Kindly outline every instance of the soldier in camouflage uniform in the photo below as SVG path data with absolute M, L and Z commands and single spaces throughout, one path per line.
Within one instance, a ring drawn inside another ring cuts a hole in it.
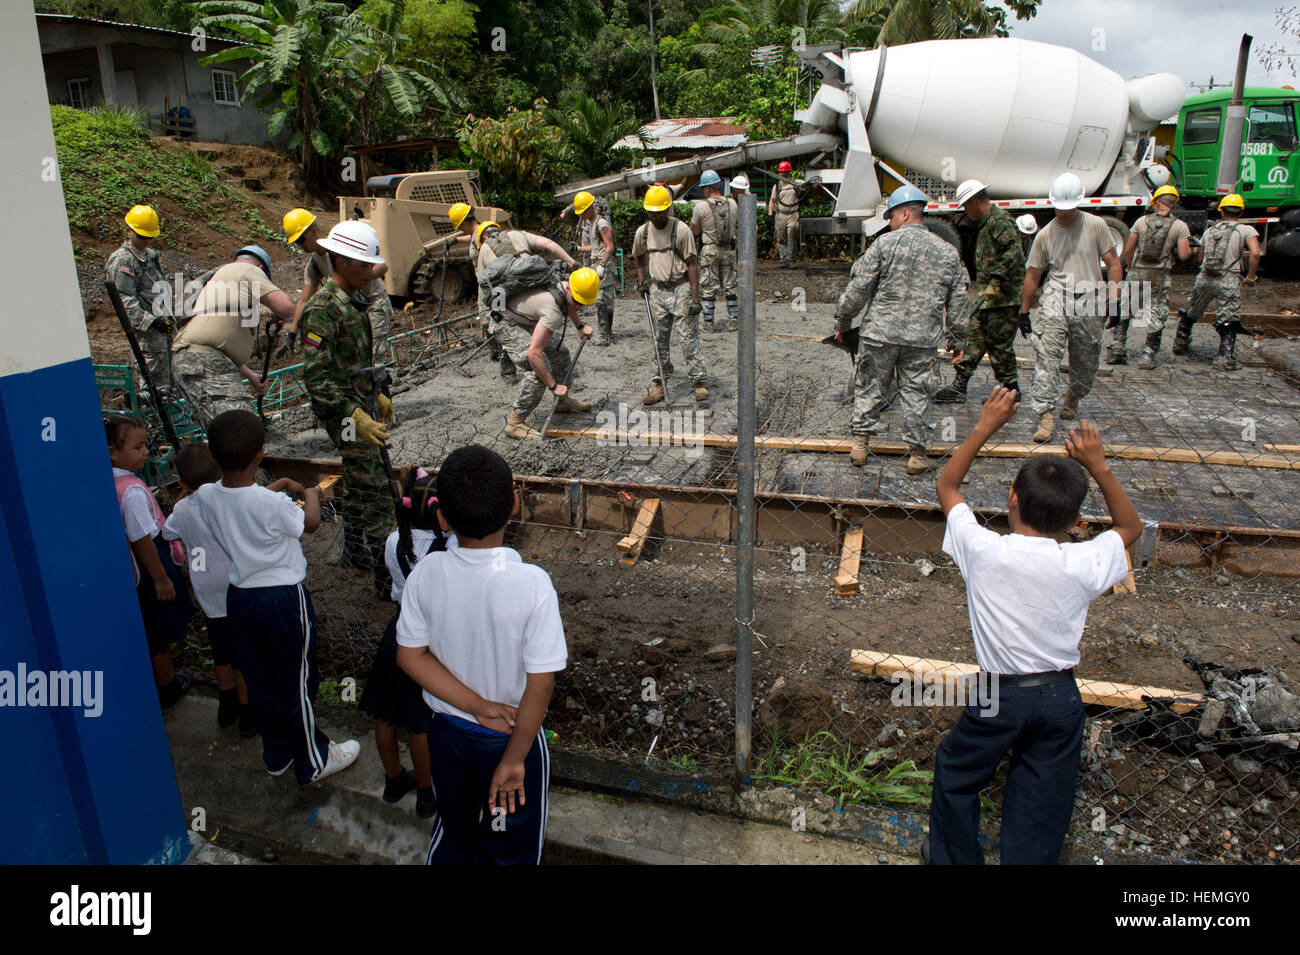
M 156 387 L 168 393 L 173 383 L 171 360 L 171 336 L 175 329 L 170 287 L 163 275 L 157 251 L 150 246 L 160 231 L 157 213 L 150 206 L 134 206 L 124 218 L 129 227 L 127 239 L 107 260 L 105 271 L 106 280 L 117 288 L 128 318 L 144 356 L 146 368 Z
M 778 183 L 771 192 L 767 209 L 769 216 L 775 216 L 774 228 L 781 268 L 794 268 L 799 235 L 799 204 L 805 181 L 792 178 L 793 166 L 787 161 L 782 161 L 778 167 Z
M 383 557 L 383 546 L 395 522 L 390 488 L 379 448 L 388 438 L 386 427 L 393 419 L 392 401 L 383 394 L 377 396 L 379 421 L 372 419 L 356 392 L 352 373 L 371 366 L 373 355 L 372 329 L 365 313 L 370 301 L 362 291 L 379 259 L 378 238 L 373 229 L 361 222 L 347 221 L 337 224 L 318 245 L 332 256 L 333 271 L 307 304 L 302 317 L 305 354 L 303 376 L 313 411 L 341 455 L 343 470 L 342 488 L 338 496 L 344 532 L 344 566 L 374 569 L 376 590 L 382 590 L 387 574 Z
M 1014 343 L 1017 326 L 1019 295 L 1024 280 L 1025 258 L 1018 228 L 1008 213 L 991 202 L 984 183 L 969 179 L 958 187 L 957 199 L 972 220 L 980 223 L 975 249 L 977 300 L 970 319 L 967 346 L 955 364 L 954 384 L 939 391 L 934 398 L 939 402 L 965 402 L 969 381 L 987 350 L 996 380 L 1009 389 L 1018 391 L 1018 374 Z
M 261 308 L 265 305 L 280 322 L 290 320 L 294 313 L 293 301 L 270 280 L 270 258 L 259 246 L 247 246 L 237 251 L 231 262 L 215 270 L 203 286 L 193 304 L 193 313 L 177 336 L 173 348 L 173 366 L 177 386 L 186 399 L 194 420 L 207 430 L 214 418 L 229 410 L 251 411 L 246 380 L 261 396 L 268 386 L 250 364 Z
M 699 267 L 704 322 L 712 330 L 717 296 L 720 290 L 725 296 L 728 314 L 728 331 L 738 330 L 739 315 L 737 291 L 736 236 L 738 225 L 738 212 L 736 200 L 723 196 L 720 186 L 721 180 L 716 172 L 709 170 L 703 173 L 700 182 L 705 198 L 694 203 L 691 225 L 692 233 L 700 238 Z
M 578 252 L 581 256 L 581 264 L 594 270 L 600 280 L 600 286 L 595 305 L 597 316 L 597 329 L 594 343 L 599 346 L 609 346 L 612 342 L 612 324 L 614 312 L 615 275 L 614 258 L 615 244 L 612 222 L 596 206 L 595 197 L 586 192 L 581 192 L 574 198 L 574 209 L 579 218 Z
M 698 266 L 690 227 L 669 214 L 673 199 L 666 187 L 656 185 L 648 189 L 642 203 L 650 218 L 638 228 L 634 238 L 632 254 L 637 274 L 639 293 L 648 295 L 659 361 L 665 375 L 671 374 L 670 337 L 675 334 L 693 382 L 696 402 L 710 397 L 706 384 L 707 373 L 699 341 L 700 290 Z M 643 403 L 648 406 L 664 401 L 668 384 L 656 373 Z
M 1130 305 L 1136 304 L 1139 323 L 1147 326 L 1143 357 L 1139 362 L 1139 368 L 1150 369 L 1155 367 L 1155 357 L 1160 348 L 1163 329 L 1169 314 L 1170 275 L 1176 254 L 1178 261 L 1185 261 L 1190 254 L 1190 231 L 1185 223 L 1172 214 L 1179 197 L 1173 186 L 1161 186 L 1152 198 L 1152 212 L 1144 216 L 1135 223 L 1125 244 L 1122 258 L 1128 268 L 1125 291 L 1130 297 Z M 1108 351 L 1108 361 L 1112 364 L 1125 364 L 1127 360 L 1127 335 L 1130 321 L 1126 318 L 1112 328 L 1112 339 Z
M 1173 348 L 1174 355 L 1186 354 L 1192 329 L 1212 302 L 1216 304 L 1215 329 L 1220 337 L 1219 351 L 1213 366 L 1225 370 L 1235 370 L 1238 366 L 1235 356 L 1235 337 L 1241 329 L 1241 268 L 1244 257 L 1249 265 L 1244 283 L 1255 284 L 1260 256 L 1258 234 L 1254 228 L 1238 221 L 1244 208 L 1244 200 L 1239 194 L 1229 194 L 1219 204 L 1221 220 L 1208 226 L 1202 236 L 1202 263 L 1194 284 L 1188 309 L 1179 311 L 1180 320 Z
M 851 462 L 860 467 L 867 461 L 869 435 L 884 431 L 879 419 L 888 404 L 891 384 L 897 371 L 904 418 L 903 436 L 911 451 L 906 472 L 913 476 L 931 468 L 926 456 L 932 432 L 931 399 L 939 380 L 937 349 L 947 336 L 960 344 L 965 343 L 970 305 L 967 295 L 967 274 L 955 248 L 933 234 L 921 223 L 926 199 L 916 188 L 905 185 L 891 194 L 886 211 L 891 231 L 875 240 L 852 267 L 850 282 L 841 296 L 835 314 L 836 340 L 840 340 L 864 306 L 868 309 L 862 321 L 854 390 Z

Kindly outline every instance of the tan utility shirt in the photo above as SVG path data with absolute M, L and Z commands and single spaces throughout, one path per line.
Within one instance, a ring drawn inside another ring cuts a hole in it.
M 663 229 L 657 229 L 648 221 L 640 226 L 635 235 L 632 250 L 633 257 L 646 256 L 649 279 L 660 284 L 677 283 L 688 276 L 687 262 L 695 255 L 694 238 L 689 227 L 680 220 L 670 217 Z
M 729 249 L 734 245 L 738 218 L 738 208 L 734 199 L 719 196 L 708 199 L 695 201 L 691 222 L 692 227 L 699 225 L 701 229 L 700 234 L 703 245 L 721 245 Z
M 1068 285 L 1081 292 L 1090 287 L 1080 288 L 1081 283 L 1093 283 L 1092 290 L 1103 281 L 1101 260 L 1105 253 L 1115 251 L 1115 239 L 1104 219 L 1090 213 L 1082 212 L 1069 227 L 1065 227 L 1055 218 L 1037 232 L 1027 263 L 1028 268 L 1047 269 L 1051 271 L 1044 291 L 1064 292 Z
M 507 307 L 512 311 L 531 322 L 534 326 L 539 323 L 558 336 L 564 329 L 565 316 L 551 291 L 544 289 L 539 289 L 522 293 L 509 299 Z
M 219 268 L 204 286 L 194 304 L 194 315 L 177 336 L 172 349 L 179 350 L 192 345 L 203 346 L 220 350 L 239 366 L 245 364 L 251 356 L 260 315 L 260 303 L 268 294 L 280 290 L 259 267 L 246 262 L 233 262 Z

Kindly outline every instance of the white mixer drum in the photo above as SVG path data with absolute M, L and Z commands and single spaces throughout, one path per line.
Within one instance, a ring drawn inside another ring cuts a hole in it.
M 875 93 L 882 50 L 854 52 L 848 64 L 859 109 L 866 120 L 875 98 L 867 129 L 873 151 L 933 178 L 956 182 L 974 177 L 988 184 L 992 197 L 1046 196 L 1053 178 L 1066 171 L 1075 172 L 1090 195 L 1102 186 L 1124 141 L 1131 103 L 1127 84 L 1118 74 L 1072 49 L 1015 38 L 993 38 L 932 41 L 886 48 L 879 93 Z

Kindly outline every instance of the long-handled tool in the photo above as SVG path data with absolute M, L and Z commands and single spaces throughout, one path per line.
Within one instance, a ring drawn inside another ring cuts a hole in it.
M 664 395 L 665 404 L 669 404 L 668 397 L 668 380 L 663 368 L 662 357 L 658 351 L 657 334 L 648 291 L 643 291 L 642 296 L 646 311 L 651 341 L 659 373 L 659 378 Z
M 578 360 L 586 343 L 586 339 L 580 336 L 578 347 L 570 363 L 564 379 L 561 383 L 567 389 L 572 377 Z M 550 411 L 540 434 L 540 440 L 544 440 L 562 396 L 557 396 L 554 400 Z
M 367 412 L 374 421 L 379 422 L 378 398 L 389 379 L 389 374 L 386 368 L 373 366 L 349 373 L 354 394 L 364 405 Z M 379 448 L 393 505 L 395 518 L 402 520 L 399 483 L 393 469 L 386 444 L 380 443 Z M 363 382 L 369 386 L 363 388 Z
M 267 378 L 275 341 L 280 331 L 280 323 L 275 317 L 268 320 L 266 329 L 267 343 L 261 377 L 262 392 L 258 394 L 257 405 L 257 411 L 263 422 L 264 428 L 267 423 L 263 410 L 264 396 L 267 385 Z
M 162 427 L 173 452 L 178 451 L 180 446 L 169 412 L 164 401 L 150 375 L 144 355 L 115 284 L 110 281 L 105 281 L 104 285 L 110 302 L 124 331 L 148 393 L 161 422 Z
M 822 338 L 776 333 L 772 333 L 772 337 L 793 340 L 806 341 L 829 345 L 843 350 L 848 354 L 851 364 L 851 375 L 845 393 L 848 400 L 852 400 L 854 382 L 856 377 L 857 356 L 860 340 L 860 333 L 859 328 L 855 327 L 844 331 L 841 335 L 841 340 L 837 341 L 834 333 Z

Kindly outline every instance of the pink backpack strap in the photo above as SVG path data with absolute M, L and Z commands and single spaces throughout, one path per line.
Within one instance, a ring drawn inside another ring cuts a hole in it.
M 134 486 L 139 486 L 145 490 L 149 508 L 157 529 L 160 533 L 165 523 L 165 519 L 155 497 L 149 490 L 148 486 L 139 478 L 131 474 L 115 475 L 115 486 L 120 508 L 122 499 L 127 489 Z M 171 555 L 174 565 L 183 566 L 186 562 L 184 547 L 180 539 L 170 542 Z

